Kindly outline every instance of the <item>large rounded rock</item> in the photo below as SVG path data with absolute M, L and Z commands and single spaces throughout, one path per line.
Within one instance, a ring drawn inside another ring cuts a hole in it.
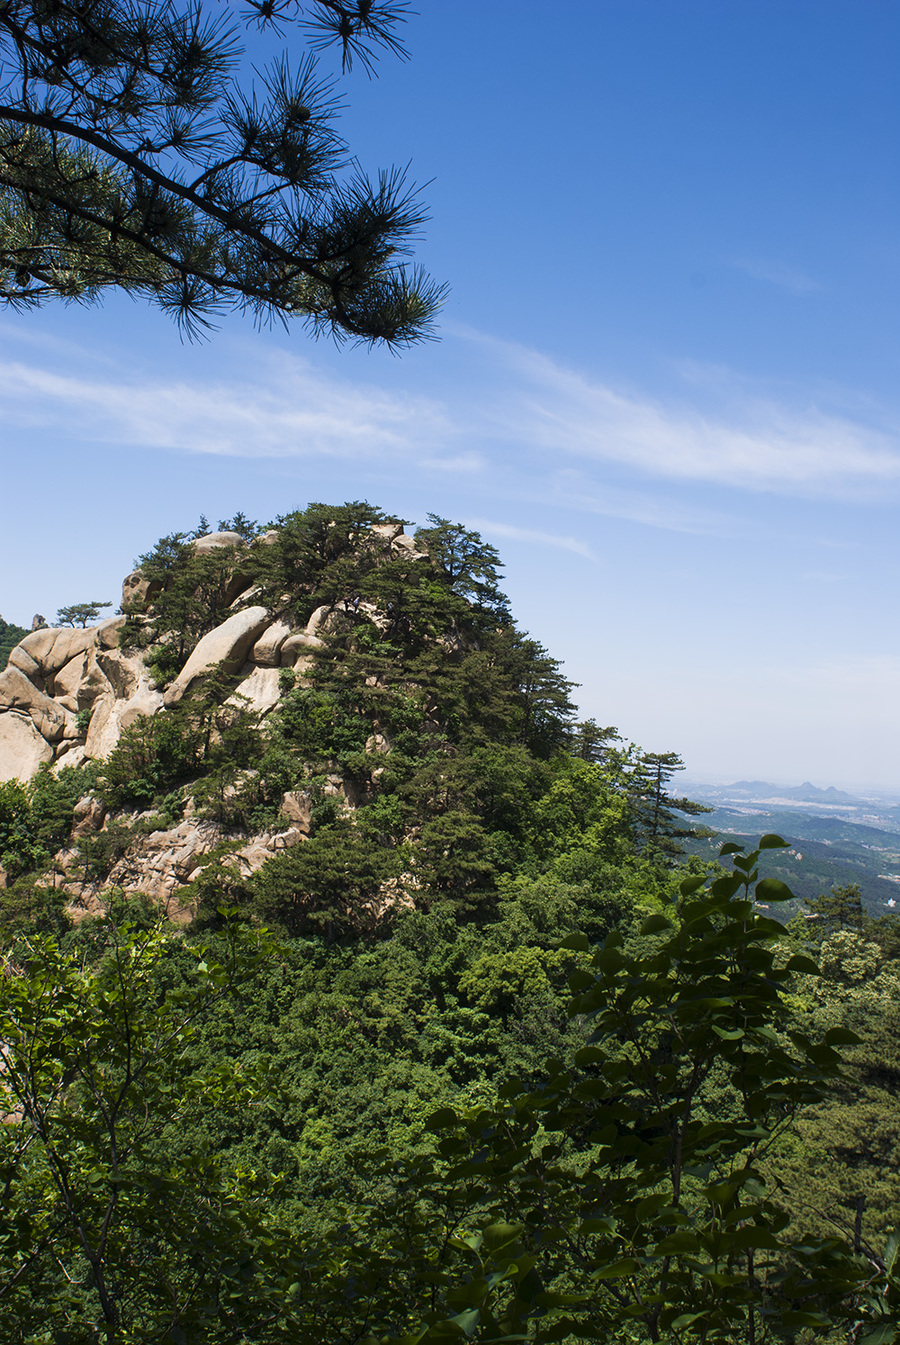
M 279 620 L 272 624 L 254 644 L 251 655 L 251 659 L 255 664 L 265 667 L 277 667 L 279 663 L 280 649 L 292 631 L 285 622 Z
M 130 609 L 141 609 L 155 598 L 162 589 L 162 582 L 158 580 L 148 580 L 139 569 L 132 572 L 124 578 L 122 586 L 121 607 L 126 613 Z
M 370 529 L 371 532 L 374 536 L 382 538 L 389 544 L 393 542 L 403 531 L 403 523 L 384 523 L 382 524 L 373 524 Z
M 99 831 L 102 827 L 107 814 L 106 806 L 100 799 L 93 795 L 87 795 L 78 801 L 73 808 L 73 816 L 72 837 L 80 837 Z
M 305 632 L 294 632 L 285 639 L 280 648 L 280 662 L 282 667 L 295 668 L 299 660 L 309 655 L 310 651 L 323 648 L 325 643 L 314 635 L 310 635 Z
M 268 712 L 278 704 L 280 697 L 279 676 L 280 670 L 276 668 L 256 667 L 236 688 L 226 702 L 260 715 Z
M 49 744 L 36 729 L 29 716 L 15 711 L 0 712 L 0 781 L 18 780 L 24 783 L 33 777 L 40 765 L 52 759 L 53 751 Z
M 182 671 L 165 693 L 164 701 L 167 707 L 177 704 L 197 679 L 220 665 L 227 672 L 234 672 L 242 665 L 249 650 L 271 621 L 267 609 L 261 606 L 255 606 L 236 613 L 200 640 Z
M 98 665 L 109 684 L 116 699 L 128 699 L 135 695 L 142 683 L 148 681 L 142 655 L 138 653 L 126 653 L 118 650 L 98 651 L 96 658 Z
M 162 694 L 151 687 L 148 679 L 143 679 L 130 699 L 115 699 L 111 696 L 100 699 L 96 705 L 92 714 L 85 743 L 86 757 L 93 759 L 106 759 L 116 747 L 123 731 L 140 718 L 153 716 L 162 708 L 163 700 Z
M 111 692 L 110 683 L 96 661 L 95 651 L 91 649 L 77 656 L 54 675 L 49 689 L 62 706 L 74 713 L 92 705 L 100 696 Z
M 55 776 L 62 770 L 68 768 L 79 768 L 89 760 L 83 744 L 64 741 L 57 749 L 57 753 L 51 770 Z
M 209 533 L 197 538 L 193 544 L 194 554 L 204 554 L 222 547 L 239 547 L 244 545 L 244 539 L 239 533 L 231 531 L 222 531 Z
M 42 674 L 46 675 L 57 671 L 78 655 L 86 651 L 95 644 L 95 628 L 61 628 L 46 628 L 32 632 L 23 639 L 18 647 L 30 656 L 39 666 Z
M 334 606 L 330 604 L 324 604 L 315 609 L 309 619 L 306 628 L 306 634 L 310 636 L 317 636 L 327 634 L 333 630 L 339 618 Z
M 408 560 L 420 560 L 427 559 L 427 553 L 417 549 L 414 539 L 405 534 L 401 534 L 393 539 L 392 544 L 393 549 L 402 551 Z
M 309 793 L 301 791 L 290 791 L 283 794 L 281 810 L 287 819 L 291 828 L 301 831 L 305 834 L 309 833 L 312 823 L 313 801 L 312 797 Z
M 99 648 L 111 650 L 117 648 L 120 630 L 127 620 L 126 615 L 118 615 L 106 619 L 94 628 L 95 642 Z
M 0 675 L 0 710 L 13 709 L 27 713 L 41 736 L 49 742 L 54 742 L 64 737 L 76 737 L 77 733 L 72 713 L 57 703 L 37 688 L 21 670 L 15 667 L 7 667 Z
M 15 646 L 8 656 L 8 666 L 16 667 L 32 681 L 43 689 L 40 666 L 30 654 L 19 646 Z

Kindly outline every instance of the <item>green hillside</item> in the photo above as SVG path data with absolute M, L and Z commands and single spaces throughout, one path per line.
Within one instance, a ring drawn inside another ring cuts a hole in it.
M 892 909 L 890 901 L 900 902 L 900 836 L 896 833 L 831 817 L 814 816 L 799 810 L 771 810 L 749 813 L 718 807 L 703 820 L 718 833 L 713 840 L 690 840 L 687 846 L 688 852 L 712 860 L 722 842 L 733 840 L 742 842 L 765 831 L 778 834 L 790 843 L 790 849 L 778 853 L 774 874 L 793 888 L 799 899 L 813 898 L 834 885 L 859 884 L 866 908 L 874 917 Z M 897 875 L 894 882 L 886 875 Z
M 646 752 L 577 715 L 560 663 L 516 625 L 499 585 L 499 557 L 477 534 L 439 517 L 401 543 L 401 521 L 361 502 L 289 513 L 264 531 L 238 515 L 228 544 L 201 545 L 205 532 L 166 537 L 145 557 L 118 651 L 97 652 L 98 667 L 151 669 L 160 704 L 128 723 L 108 757 L 0 786 L 0 938 L 6 973 L 0 980 L 2 1150 L 7 1216 L 0 1238 L 0 1336 L 16 1345 L 107 1340 L 123 1345 L 445 1345 L 450 1341 L 758 1343 L 795 1336 L 798 1321 L 838 1335 L 881 1327 L 894 1291 L 873 1267 L 900 1201 L 895 1054 L 900 948 L 893 921 L 799 921 L 789 930 L 765 915 L 793 909 L 777 878 L 791 868 L 778 846 L 710 863 L 679 848 L 700 845 L 669 786 L 681 763 L 673 753 Z M 248 622 L 274 703 L 240 694 L 248 648 L 187 675 L 203 641 Z M 196 844 L 195 861 L 161 908 L 139 887 L 161 840 Z M 829 1208 L 821 1210 L 823 1144 L 827 1146 Z M 839 1047 L 852 1041 L 848 1077 L 838 1079 Z M 255 845 L 265 857 L 255 869 L 238 859 Z M 303 818 L 303 832 L 287 827 L 289 805 Z M 273 664 L 276 636 L 292 661 Z

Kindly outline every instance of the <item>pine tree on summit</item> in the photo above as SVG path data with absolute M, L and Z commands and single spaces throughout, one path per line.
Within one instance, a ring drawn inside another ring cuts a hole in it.
M 259 321 L 301 317 L 317 332 L 400 348 L 427 335 L 442 293 L 439 286 L 403 261 L 426 216 L 400 170 L 383 171 L 374 184 L 360 174 L 339 178 L 351 158 L 332 124 L 337 109 L 332 82 L 319 77 L 312 53 L 339 43 L 345 72 L 357 61 L 371 74 L 379 51 L 407 55 L 396 33 L 408 6 L 364 0 L 249 0 L 243 22 L 279 32 L 294 22 L 309 39 L 310 53 L 292 68 L 286 54 L 258 75 L 258 85 L 242 89 L 235 74 L 244 54 L 235 24 L 206 14 L 198 0 L 10 0 L 0 7 L 0 302 L 21 310 L 53 297 L 90 302 L 110 287 L 149 297 L 193 335 L 225 308 L 249 309 Z

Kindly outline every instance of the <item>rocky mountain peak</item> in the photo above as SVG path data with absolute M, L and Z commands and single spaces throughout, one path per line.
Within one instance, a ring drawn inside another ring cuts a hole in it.
M 465 891 L 487 871 L 481 811 L 493 790 L 474 785 L 485 753 L 546 754 L 565 739 L 569 685 L 541 647 L 517 632 L 497 583 L 498 557 L 477 535 L 435 516 L 411 538 L 402 521 L 360 502 L 337 507 L 314 505 L 263 531 L 250 525 L 164 537 L 124 579 L 120 614 L 88 627 L 40 628 L 20 639 L 0 677 L 0 780 L 47 792 L 47 779 L 69 800 L 64 843 L 39 881 L 65 890 L 73 912 L 90 910 L 109 888 L 146 895 L 179 919 L 196 909 L 197 884 L 209 869 L 211 899 L 273 866 L 290 906 L 306 883 L 318 902 L 333 882 L 333 903 L 352 907 L 352 921 L 373 920 L 385 907 L 412 900 L 433 866 L 435 891 L 452 879 Z M 281 860 L 309 838 L 315 881 Z

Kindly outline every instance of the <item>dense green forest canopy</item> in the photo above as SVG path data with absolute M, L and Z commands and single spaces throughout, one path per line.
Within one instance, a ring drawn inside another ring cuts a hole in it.
M 243 596 L 299 630 L 318 612 L 317 639 L 299 666 L 281 669 L 281 699 L 265 717 L 227 699 L 238 675 L 215 670 L 176 705 L 128 728 L 108 760 L 0 786 L 3 1084 L 2 1168 L 7 1216 L 0 1240 L 0 1323 L 15 1345 L 70 1341 L 256 1343 L 480 1340 L 721 1342 L 895 1340 L 897 1290 L 890 1269 L 896 1251 L 899 944 L 893 920 L 871 921 L 851 888 L 828 895 L 785 928 L 768 914 L 791 895 L 765 873 L 777 836 L 748 855 L 734 846 L 713 865 L 677 854 L 693 808 L 668 788 L 680 760 L 624 744 L 612 728 L 577 720 L 570 683 L 551 654 L 517 628 L 501 589 L 499 556 L 474 533 L 435 515 L 408 545 L 392 545 L 402 521 L 361 502 L 296 511 L 262 529 L 240 515 L 218 526 L 245 539 L 240 547 L 195 549 L 208 527 L 165 538 L 138 563 L 148 587 L 121 633 L 124 646 L 143 648 L 160 686 L 174 680 L 200 639 L 231 613 L 236 570 Z M 180 895 L 195 917 L 187 928 L 167 926 L 149 900 L 125 898 L 105 881 L 113 860 L 145 832 L 191 818 L 216 820 L 224 838 Z M 277 824 L 288 791 L 311 800 L 310 836 L 242 880 L 228 856 L 248 833 Z M 53 852 L 73 843 L 96 884 L 95 914 L 79 919 L 53 877 Z M 109 810 L 104 830 L 70 840 L 74 804 L 90 792 Z

